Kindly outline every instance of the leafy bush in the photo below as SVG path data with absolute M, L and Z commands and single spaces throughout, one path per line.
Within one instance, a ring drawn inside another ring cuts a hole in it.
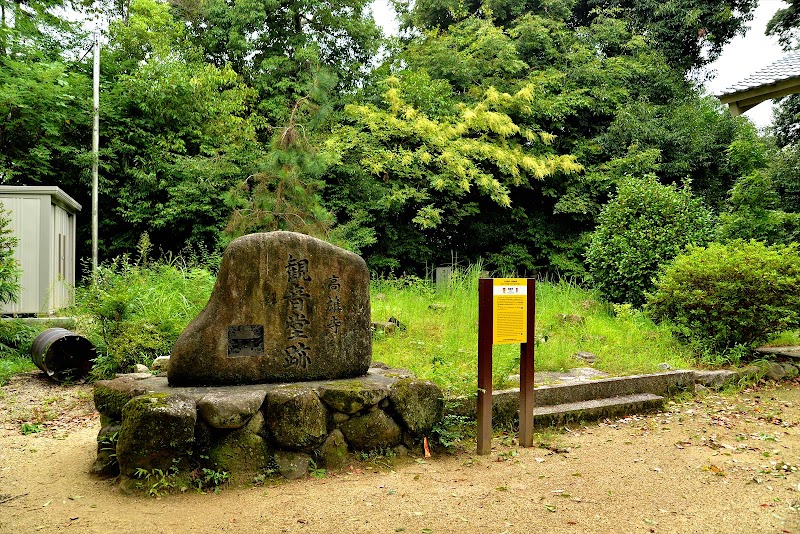
M 0 205 L 0 302 L 16 302 L 19 296 L 20 287 L 19 280 L 21 272 L 19 265 L 14 256 L 14 251 L 17 245 L 17 239 L 9 235 L 12 231 L 8 228 L 11 220 L 6 211 L 2 209 L 2 205 Z
M 605 298 L 616 303 L 628 302 L 637 307 L 644 303 L 646 291 L 652 288 L 652 280 L 660 267 L 676 256 L 689 244 L 701 245 L 710 241 L 713 230 L 712 214 L 691 192 L 687 187 L 679 190 L 674 185 L 662 186 L 652 175 L 644 178 L 624 178 L 619 184 L 617 193 L 600 212 L 598 226 L 592 235 L 586 257 L 593 283 Z
M 797 244 L 769 246 L 757 241 L 735 241 L 727 244 L 712 243 L 707 248 L 692 247 L 666 267 L 657 280 L 655 292 L 649 296 L 646 311 L 655 320 L 670 320 L 676 334 L 690 341 L 701 351 L 715 353 L 741 352 L 741 347 L 749 348 L 766 340 L 769 335 L 800 327 L 800 252 Z
M 214 277 L 206 268 L 183 265 L 180 260 L 149 262 L 143 259 L 133 263 L 127 256 L 121 256 L 99 267 L 94 282 L 76 289 L 76 314 L 79 320 L 79 330 L 98 347 L 98 358 L 92 373 L 96 378 L 107 377 L 119 371 L 127 371 L 136 363 L 150 365 L 155 357 L 169 354 L 179 334 L 206 304 L 214 284 Z

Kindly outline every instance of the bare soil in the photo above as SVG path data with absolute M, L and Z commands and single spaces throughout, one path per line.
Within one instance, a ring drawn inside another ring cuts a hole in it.
M 680 403 L 670 403 L 666 412 L 537 433 L 537 448 L 519 448 L 510 435 L 497 434 L 491 456 L 478 456 L 469 451 L 452 454 L 434 451 L 433 458 L 397 460 L 390 468 L 364 462 L 327 476 L 264 486 L 242 485 L 203 495 L 190 490 L 156 497 L 122 495 L 114 481 L 95 479 L 87 473 L 95 455 L 99 418 L 92 406 L 90 385 L 58 386 L 33 373 L 18 376 L 0 389 L 0 532 L 16 533 L 74 531 L 83 532 L 265 532 L 352 533 L 392 532 L 425 533 L 464 532 L 514 533 L 603 532 L 709 532 L 732 533 L 772 532 L 800 534 L 800 383 L 771 385 L 734 394 L 703 394 Z M 21 433 L 23 423 L 41 423 L 41 432 L 25 435 Z

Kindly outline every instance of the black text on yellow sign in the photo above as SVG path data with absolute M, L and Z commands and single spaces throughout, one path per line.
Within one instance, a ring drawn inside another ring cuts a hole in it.
M 527 279 L 515 278 L 493 279 L 493 344 L 514 344 L 527 342 Z

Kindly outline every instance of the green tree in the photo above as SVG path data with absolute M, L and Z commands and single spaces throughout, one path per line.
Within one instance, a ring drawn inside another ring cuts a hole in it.
M 88 138 L 90 116 L 89 109 L 90 80 L 78 73 L 68 71 L 67 65 L 60 61 L 46 62 L 0 56 L 0 116 L 4 117 L 0 124 L 0 183 L 34 185 L 53 183 L 74 184 L 81 171 L 81 157 L 86 151 L 86 145 L 81 146 Z
M 220 68 L 228 65 L 243 76 L 246 82 L 257 90 L 259 95 L 258 111 L 275 127 L 287 124 L 294 103 L 307 94 L 319 69 L 337 78 L 339 91 L 350 91 L 364 80 L 371 62 L 379 48 L 381 32 L 373 20 L 367 0 L 348 0 L 336 2 L 319 2 L 311 0 L 206 0 L 202 2 L 175 0 L 174 4 L 181 18 L 186 20 L 194 41 L 204 52 L 206 58 Z
M 101 103 L 103 120 L 101 193 L 105 213 L 101 227 L 105 252 L 110 255 L 133 250 L 141 234 L 147 232 L 156 247 L 166 251 L 179 249 L 188 244 L 202 245 L 209 250 L 214 249 L 230 213 L 223 200 L 223 194 L 256 169 L 255 162 L 263 154 L 256 137 L 257 117 L 251 115 L 256 93 L 241 82 L 239 76 L 229 67 L 220 68 L 201 61 L 201 56 L 187 39 L 184 25 L 175 21 L 166 5 L 152 0 L 133 0 L 126 19 L 112 23 L 106 61 L 105 96 Z
M 5 303 L 14 302 L 18 299 L 20 288 L 19 279 L 21 272 L 19 265 L 15 258 L 15 250 L 17 246 L 17 239 L 10 235 L 12 230 L 9 227 L 11 220 L 8 213 L 0 207 L 0 301 Z
M 333 196 L 332 203 L 344 209 L 336 214 L 344 217 L 347 209 L 360 215 L 365 222 L 375 221 L 381 228 L 372 228 L 381 236 L 380 251 L 373 249 L 372 266 L 381 268 L 411 267 L 415 269 L 442 256 L 460 239 L 458 230 L 464 221 L 479 214 L 479 202 L 483 200 L 506 209 L 512 205 L 512 189 L 530 187 L 531 183 L 556 174 L 565 175 L 582 170 L 571 155 L 558 155 L 549 145 L 554 137 L 543 131 L 520 127 L 509 116 L 531 106 L 534 100 L 534 91 L 527 85 L 512 95 L 488 87 L 480 101 L 472 105 L 458 103 L 456 116 L 432 118 L 407 103 L 402 76 L 385 79 L 382 104 L 352 104 L 345 108 L 347 122 L 334 131 L 334 136 L 329 142 L 329 152 L 341 154 L 334 173 L 339 181 L 329 177 L 332 190 L 345 193 Z
M 233 210 L 226 229 L 227 236 L 236 237 L 249 233 L 282 230 L 299 232 L 322 238 L 328 238 L 328 232 L 334 222 L 332 216 L 323 205 L 320 193 L 324 185 L 321 179 L 331 157 L 314 146 L 305 126 L 314 121 L 315 115 L 319 113 L 327 93 L 323 78 L 317 85 L 318 89 L 296 102 L 286 126 L 275 130 L 268 154 L 259 161 L 259 171 L 243 180 L 226 197 L 226 202 Z

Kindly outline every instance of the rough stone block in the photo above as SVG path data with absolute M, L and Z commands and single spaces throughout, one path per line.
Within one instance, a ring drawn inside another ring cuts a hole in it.
M 226 435 L 213 446 L 209 453 L 209 463 L 214 470 L 232 473 L 236 476 L 243 474 L 250 474 L 255 473 L 268 466 L 270 457 L 266 441 L 262 436 L 248 428 L 244 427 L 233 431 Z
M 344 436 L 340 430 L 335 429 L 327 437 L 320 450 L 320 454 L 327 469 L 336 470 L 342 469 L 346 464 L 348 453 L 348 447 Z
M 117 421 L 121 421 L 123 407 L 132 399 L 148 392 L 146 384 L 131 377 L 119 377 L 112 380 L 101 380 L 96 382 L 93 388 L 93 396 L 96 409 L 104 416 Z
M 206 395 L 197 403 L 199 413 L 212 427 L 223 429 L 231 429 L 243 427 L 263 404 L 265 397 L 265 391 L 245 391 L 232 392 L 213 392 Z
M 350 446 L 358 450 L 369 450 L 392 447 L 400 443 L 401 435 L 401 430 L 397 423 L 389 417 L 381 410 L 375 410 L 364 415 L 352 418 L 340 426 L 341 431 Z
M 322 401 L 330 407 L 339 412 L 346 414 L 354 414 L 366 408 L 376 406 L 389 395 L 389 387 L 384 383 L 370 382 L 357 379 L 325 383 L 317 389 Z
M 424 436 L 430 433 L 431 429 L 442 418 L 443 402 L 443 395 L 441 389 L 431 382 L 417 379 L 400 379 L 390 387 L 390 401 L 395 411 L 407 429 L 416 436 Z
M 122 412 L 122 423 L 116 450 L 121 474 L 133 478 L 138 468 L 151 472 L 155 469 L 160 469 L 166 473 L 173 466 L 181 469 L 185 467 L 192 450 L 197 412 L 195 402 L 181 395 L 149 394 L 134 398 L 126 404 Z
M 311 390 L 298 385 L 277 388 L 269 392 L 266 399 L 265 420 L 274 440 L 279 446 L 296 450 L 305 450 L 320 444 L 327 434 L 327 412 L 316 394 Z
M 284 477 L 291 480 L 305 477 L 308 473 L 311 458 L 306 454 L 296 452 L 282 451 L 276 451 L 274 455 L 275 463 L 277 464 L 278 470 Z
M 290 232 L 271 232 L 244 236 L 233 241 L 225 252 L 213 292 L 204 310 L 191 322 L 178 339 L 171 354 L 168 375 L 170 385 L 209 385 L 284 382 L 353 377 L 365 374 L 370 364 L 372 338 L 370 328 L 369 275 L 365 262 L 359 256 L 312 237 Z

